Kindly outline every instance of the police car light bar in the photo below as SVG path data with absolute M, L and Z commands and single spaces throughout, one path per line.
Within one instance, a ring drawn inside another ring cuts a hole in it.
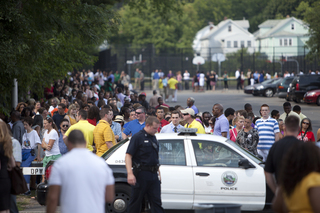
M 177 135 L 196 135 L 197 130 L 198 132 L 197 128 L 187 128 L 181 127 L 183 128 L 179 128 L 178 131 L 181 132 Z

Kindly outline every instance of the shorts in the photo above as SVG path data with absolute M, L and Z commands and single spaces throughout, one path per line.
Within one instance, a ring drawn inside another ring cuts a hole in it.
M 198 82 L 194 82 L 194 86 L 198 86 Z
M 175 89 L 169 89 L 169 97 L 170 95 L 174 96 Z
M 60 156 L 61 158 L 61 154 L 57 154 L 59 155 L 45 156 L 43 159 L 43 167 L 47 167 L 45 166 L 51 161 L 57 160 Z

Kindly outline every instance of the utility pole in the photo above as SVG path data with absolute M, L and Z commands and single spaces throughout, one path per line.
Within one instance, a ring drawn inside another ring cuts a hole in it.
M 16 78 L 14 78 L 13 83 L 12 98 L 12 107 L 10 108 L 15 108 L 18 104 L 18 82 Z

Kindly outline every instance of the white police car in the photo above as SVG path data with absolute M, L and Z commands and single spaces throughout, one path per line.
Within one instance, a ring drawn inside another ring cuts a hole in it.
M 196 135 L 193 131 L 181 133 L 156 134 L 160 147 L 159 155 L 160 161 L 161 183 L 161 196 L 164 209 L 193 210 L 198 203 L 207 203 L 242 204 L 241 210 L 250 211 L 259 211 L 265 209 L 267 189 L 262 161 L 241 148 L 235 143 L 222 137 L 204 134 Z M 116 183 L 115 182 L 116 197 L 113 203 L 107 205 L 108 212 L 126 212 L 127 207 L 131 192 L 131 188 L 127 181 L 127 176 L 125 166 L 125 154 L 130 141 L 126 140 L 121 142 L 109 150 L 102 156 L 113 170 Z

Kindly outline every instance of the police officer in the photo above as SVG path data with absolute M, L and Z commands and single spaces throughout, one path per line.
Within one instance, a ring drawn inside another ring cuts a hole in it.
M 151 116 L 147 118 L 146 123 L 144 128 L 134 135 L 132 137 L 127 150 L 125 159 L 126 163 L 127 174 L 127 180 L 130 185 L 132 185 L 132 194 L 128 207 L 128 212 L 133 213 L 140 213 L 141 211 L 142 201 L 146 193 L 151 206 L 151 212 L 154 213 L 164 212 L 162 207 L 161 200 L 161 194 L 160 183 L 159 176 L 160 178 L 159 163 L 159 144 L 155 136 L 160 124 L 159 120 L 155 116 Z

